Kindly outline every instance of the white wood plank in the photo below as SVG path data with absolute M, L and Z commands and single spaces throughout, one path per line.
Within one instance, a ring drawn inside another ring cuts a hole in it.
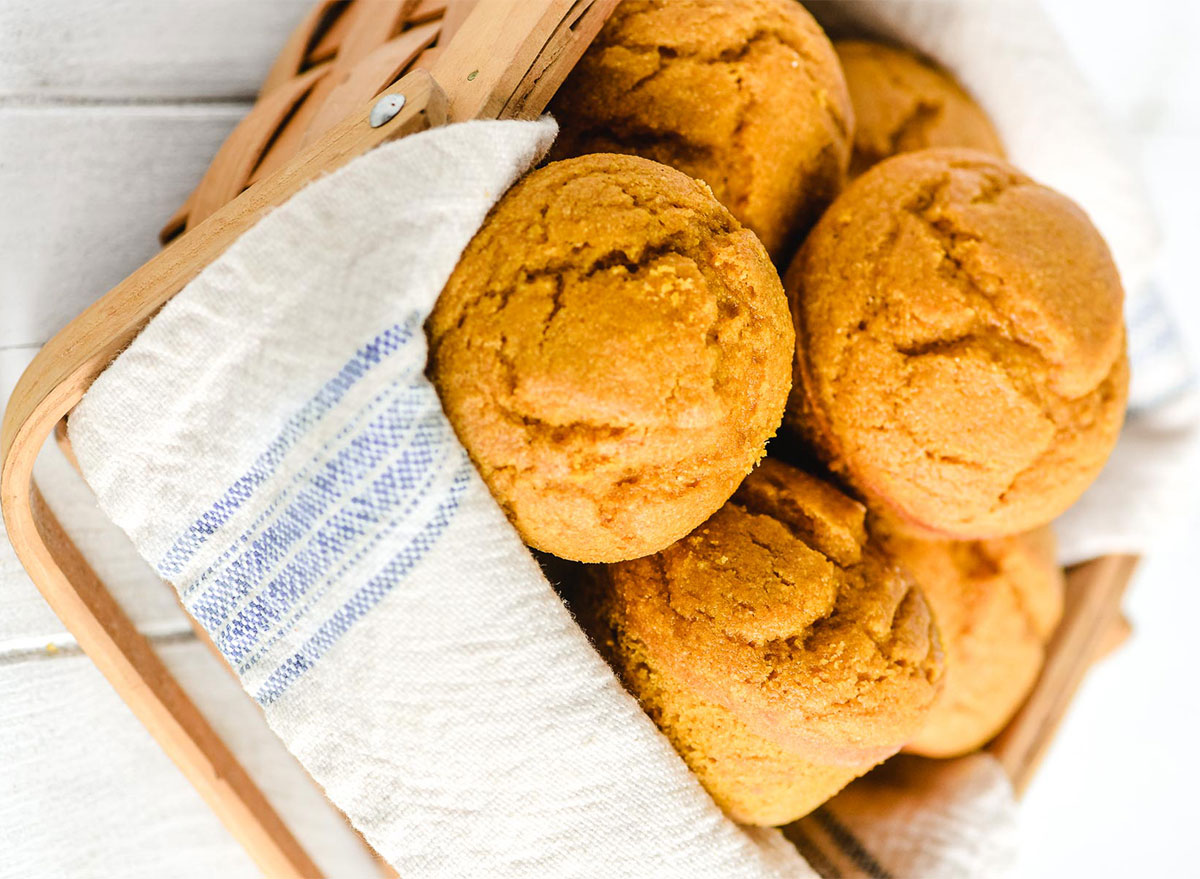
M 121 876 L 131 879 L 157 879 L 162 876 L 195 877 L 255 877 L 255 868 L 196 793 L 119 700 L 84 656 L 60 656 L 48 659 L 0 665 L 0 836 L 3 840 L 0 876 L 14 878 L 40 876 L 82 877 Z
M 60 622 L 45 603 L 23 569 L 4 531 L 3 522 L 0 520 L 0 657 L 13 650 L 26 650 L 51 644 L 74 643 Z M 36 352 L 35 348 L 0 349 L 0 411 L 4 407 L 17 380 Z M 7 310 L 15 307 L 15 303 L 0 300 L 0 316 Z
M 223 139 L 249 107 L 239 104 L 181 106 L 0 107 L 0 283 L 0 348 L 43 341 L 157 251 L 157 231 L 194 188 Z
M 0 659 L 11 651 L 22 651 L 49 644 L 64 644 L 74 641 L 66 633 L 62 624 L 47 606 L 26 574 L 6 537 L 0 535 Z
M 162 100 L 253 97 L 279 49 L 315 0 L 106 0 L 7 0 L 0 4 L 0 32 L 5 46 L 0 54 L 0 96 L 103 99 Z
M 0 850 L 0 877 L 53 876 L 250 876 L 256 873 L 233 840 L 78 648 L 37 592 L 0 529 Z M 37 475 L 53 510 L 142 631 L 151 633 L 162 658 L 329 876 L 376 876 L 377 870 L 356 837 L 266 725 L 258 709 L 220 662 L 194 636 L 169 587 L 140 559 L 124 535 L 98 511 L 91 492 L 51 442 L 38 460 Z M 0 405 L 4 402 L 35 349 L 0 349 Z
M 35 345 L 6 347 L 0 345 L 0 412 L 3 412 L 14 386 L 40 346 Z M 0 299 L 0 321 L 4 316 L 14 314 L 23 306 Z
M 173 590 L 142 560 L 124 534 L 99 511 L 92 493 L 52 441 L 44 448 L 35 468 L 35 476 L 52 510 L 111 591 L 142 632 L 157 635 L 191 632 L 190 623 L 176 600 Z M 73 644 L 74 640 L 48 606 L 26 574 L 5 535 L 0 522 L 0 658 L 10 652 Z M 30 348 L 0 350 L 0 410 L 4 406 L 12 387 L 37 350 Z
M 47 658 L 0 662 L 0 846 L 0 877 L 162 877 L 250 877 L 258 874 L 240 848 L 85 657 L 62 652 Z M 197 700 L 327 875 L 352 879 L 379 875 L 361 845 L 270 731 L 256 709 L 203 645 L 192 640 L 164 645 L 160 651 L 172 670 L 194 689 Z
M 35 467 L 35 477 L 51 509 L 117 601 L 141 631 L 152 635 L 175 634 L 191 631 L 191 625 L 174 592 L 138 554 L 124 533 L 107 518 L 98 507 L 91 491 L 54 443 L 50 441 L 44 448 Z M 75 641 L 45 603 L 27 576 L 22 576 L 4 589 L 4 596 L 0 601 L 0 652 L 53 643 L 61 645 Z M 0 557 L 13 551 L 7 546 Z

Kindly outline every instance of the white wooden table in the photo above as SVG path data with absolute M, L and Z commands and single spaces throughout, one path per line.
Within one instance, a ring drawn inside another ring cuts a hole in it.
M 268 63 L 312 0 L 0 0 L 0 403 L 38 347 L 80 309 L 156 251 L 156 231 L 190 191 L 226 133 L 247 110 Z M 253 866 L 61 628 L 0 537 L 0 877 L 231 877 L 256 875 Z M 1177 529 L 1193 539 L 1170 541 L 1144 568 L 1131 597 L 1136 637 L 1122 653 L 1093 672 L 1024 805 L 1025 839 L 1021 876 L 1187 875 L 1191 870 L 1192 797 L 1200 782 L 1192 749 L 1200 713 L 1190 669 L 1200 597 L 1193 544 L 1200 527 L 1200 506 Z M 1154 0 L 1131 19 L 1128 6 L 1055 0 L 1049 4 L 1113 111 L 1134 137 L 1168 232 L 1165 275 L 1183 330 L 1200 353 L 1200 303 L 1192 268 L 1200 230 L 1199 193 L 1200 118 L 1194 86 L 1200 75 L 1192 45 L 1200 39 L 1197 5 Z M 172 595 L 96 510 L 86 489 L 54 449 L 39 465 L 53 507 L 117 595 L 331 876 L 378 876 L 359 843 L 277 742 L 229 675 L 194 637 Z M 1141 60 L 1131 67 L 1109 63 L 1132 52 Z

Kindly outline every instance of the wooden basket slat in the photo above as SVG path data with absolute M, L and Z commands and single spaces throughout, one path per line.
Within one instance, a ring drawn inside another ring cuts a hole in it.
M 442 17 L 445 13 L 449 4 L 456 0 L 419 0 L 410 17 L 410 24 L 419 24 Z
M 349 72 L 360 61 L 403 29 L 409 15 L 415 7 L 417 0 L 355 0 L 341 16 L 346 23 L 346 29 L 335 58 L 335 68 Z
M 259 91 L 260 100 L 275 90 L 301 74 L 314 63 L 311 58 L 311 45 L 322 29 L 327 27 L 327 22 L 333 12 L 345 4 L 345 0 L 323 0 L 313 7 L 298 26 L 292 32 L 280 53 L 275 59 Z
M 451 40 L 460 29 L 471 12 L 477 4 L 478 0 L 448 0 L 444 7 L 443 14 L 441 18 L 443 31 L 441 41 L 443 45 Z
M 348 0 L 332 0 L 325 4 L 327 8 L 324 19 L 319 29 L 313 34 L 307 49 L 306 56 L 307 63 L 313 64 L 331 61 L 336 55 L 346 32 L 348 21 L 344 13 L 349 5 Z
M 438 38 L 442 26 L 440 22 L 434 21 L 404 31 L 399 35 L 380 45 L 356 63 L 336 86 L 332 88 L 308 125 L 300 145 L 301 149 L 313 142 L 336 124 L 359 103 L 379 94 L 398 79 L 417 57 Z
M 191 196 L 187 221 L 191 226 L 200 222 L 241 193 L 283 123 L 320 80 L 329 73 L 329 65 L 320 65 L 292 78 L 263 97 L 237 126 L 218 151 L 201 182 Z
M 292 34 L 270 72 L 246 124 L 229 136 L 237 142 L 238 161 L 229 161 L 235 147 L 226 145 L 207 173 L 204 182 L 166 222 L 159 234 L 164 245 L 208 216 L 219 205 L 247 187 L 271 175 L 333 125 L 346 112 L 365 97 L 380 93 L 410 70 L 434 65 L 440 48 L 460 27 L 479 0 L 326 0 L 313 9 Z M 290 89 L 284 96 L 272 96 L 278 89 Z M 309 79 L 314 70 L 322 70 L 320 77 Z

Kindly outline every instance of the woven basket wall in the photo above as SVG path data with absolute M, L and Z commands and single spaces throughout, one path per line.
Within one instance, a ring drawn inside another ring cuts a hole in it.
M 196 189 L 159 233 L 164 246 L 238 196 L 245 188 L 282 167 L 300 150 L 312 143 L 357 106 L 388 88 L 412 68 L 429 67 L 475 5 L 476 0 L 323 0 L 313 8 L 289 38 L 264 81 L 255 105 L 225 141 Z

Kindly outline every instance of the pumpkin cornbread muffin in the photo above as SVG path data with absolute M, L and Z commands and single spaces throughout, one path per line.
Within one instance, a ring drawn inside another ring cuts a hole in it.
M 946 655 L 945 683 L 921 731 L 904 750 L 930 757 L 953 757 L 976 750 L 1000 732 L 1025 699 L 1036 680 L 1045 657 L 1045 648 L 1062 614 L 1064 576 L 1056 562 L 1054 535 L 1048 527 L 1009 537 L 983 541 L 922 540 L 899 532 L 881 520 L 871 521 L 871 532 L 911 575 L 923 591 L 937 621 Z
M 632 156 L 591 155 L 546 166 L 526 176 L 497 204 L 466 249 L 427 323 L 431 347 L 429 369 L 451 423 L 489 487 L 528 544 L 564 558 L 590 562 L 623 560 L 656 552 L 689 532 L 720 507 L 758 460 L 780 422 L 789 387 L 795 340 L 780 280 L 759 240 L 714 199 L 705 185 L 665 166 Z
M 855 116 L 853 150 L 850 163 L 850 177 L 856 177 L 876 163 L 898 153 L 934 147 L 961 147 L 975 149 L 1003 157 L 1004 151 L 999 137 L 985 113 L 949 74 L 909 51 L 869 41 L 847 40 L 834 43 L 845 76 Z
M 790 268 L 786 282 L 797 328 L 796 377 L 785 422 L 814 445 L 827 464 L 874 508 L 942 536 L 964 539 L 995 537 L 1041 527 L 1067 508 L 1095 478 L 1115 444 L 1124 413 L 1128 379 L 1120 281 L 1103 239 L 1077 205 L 996 158 L 973 151 L 944 149 L 902 154 L 877 165 L 853 183 L 818 223 Z
M 551 108 L 562 128 L 553 156 L 562 157 L 594 152 L 632 153 L 663 162 L 709 183 L 718 199 L 758 235 L 775 258 L 783 257 L 841 189 L 849 158 L 853 119 L 848 92 L 833 48 L 819 26 L 795 0 L 623 0 L 552 101 Z
M 865 532 L 863 507 L 823 482 L 774 459 L 766 459 L 717 513 L 685 538 L 654 556 L 591 569 L 592 579 L 574 604 L 582 623 L 715 800 L 735 821 L 769 826 L 789 822 L 809 812 L 858 775 L 900 749 L 920 729 L 938 688 L 943 664 L 939 640 L 922 593 Z

